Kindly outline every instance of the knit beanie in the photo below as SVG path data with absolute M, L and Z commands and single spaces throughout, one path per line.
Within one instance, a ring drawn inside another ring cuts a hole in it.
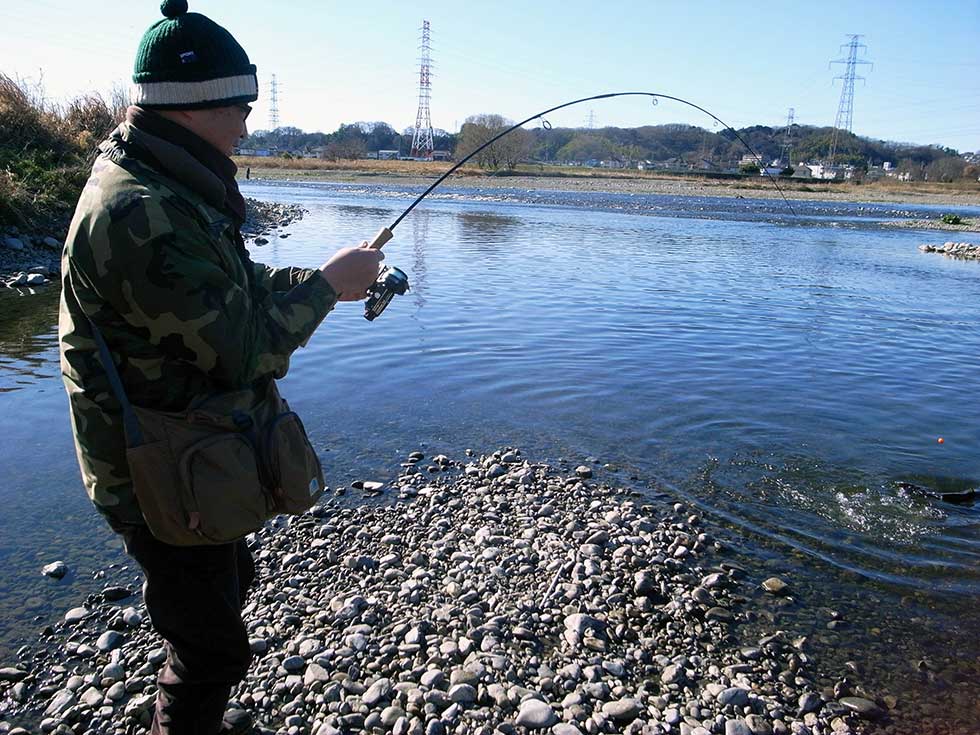
M 161 10 L 165 18 L 153 24 L 143 35 L 137 52 L 131 90 L 131 103 L 150 109 L 200 109 L 233 105 L 254 101 L 258 96 L 256 67 L 250 63 L 245 51 L 228 31 L 202 14 L 188 12 L 187 0 L 163 0 Z

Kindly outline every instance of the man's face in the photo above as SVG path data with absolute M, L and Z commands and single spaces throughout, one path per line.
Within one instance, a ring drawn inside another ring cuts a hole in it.
M 231 156 L 239 141 L 248 135 L 246 120 L 252 108 L 246 104 L 198 110 L 185 110 L 177 112 L 177 121 L 191 130 L 225 155 Z
M 252 108 L 246 104 L 232 106 L 216 108 L 203 111 L 210 113 L 207 127 L 208 135 L 201 135 L 210 143 L 224 154 L 230 156 L 241 139 L 248 135 L 246 120 Z

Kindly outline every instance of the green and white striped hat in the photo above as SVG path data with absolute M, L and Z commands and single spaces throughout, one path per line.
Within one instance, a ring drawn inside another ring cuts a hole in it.
M 130 97 L 133 104 L 152 109 L 197 109 L 219 107 L 254 101 L 259 96 L 255 65 L 251 64 L 245 51 L 228 31 L 202 14 L 188 12 L 187 0 L 165 0 L 160 7 L 165 18 L 153 24 L 143 36 L 137 51 Z

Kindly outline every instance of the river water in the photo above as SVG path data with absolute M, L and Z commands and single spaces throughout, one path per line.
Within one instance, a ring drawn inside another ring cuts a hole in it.
M 943 210 L 976 217 L 980 208 L 793 202 L 686 197 L 450 188 L 428 199 L 397 228 L 385 261 L 405 270 L 413 287 L 372 324 L 363 319 L 360 304 L 340 304 L 296 358 L 281 389 L 302 416 L 334 485 L 395 477 L 404 454 L 417 448 L 453 456 L 519 445 L 531 459 L 596 463 L 599 479 L 649 493 L 667 493 L 702 509 L 749 568 L 789 580 L 798 602 L 767 611 L 789 629 L 809 633 L 833 666 L 856 660 L 868 684 L 921 707 L 914 716 L 950 724 L 980 720 L 975 694 L 980 662 L 980 504 L 952 504 L 898 483 L 946 492 L 980 486 L 980 401 L 976 400 L 980 349 L 980 265 L 918 252 L 918 243 L 945 241 L 949 236 L 890 228 L 883 223 L 905 217 L 934 218 Z M 128 564 L 118 545 L 89 506 L 78 477 L 57 363 L 56 292 L 28 296 L 0 293 L 0 436 L 3 442 L 0 529 L 0 663 L 100 584 L 100 577 Z M 304 205 L 307 217 L 251 253 L 267 264 L 317 266 L 339 246 L 356 244 L 393 220 L 420 190 L 387 186 L 250 183 L 242 186 L 246 196 Z M 60 583 L 39 576 L 42 564 L 63 558 L 73 571 Z M 973 700 L 962 701 L 962 684 L 972 681 Z

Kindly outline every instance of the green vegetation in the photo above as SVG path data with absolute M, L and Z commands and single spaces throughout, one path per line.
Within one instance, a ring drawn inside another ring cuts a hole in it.
M 958 225 L 963 224 L 962 218 L 957 215 L 949 213 L 941 215 L 941 221 L 946 224 L 953 225 Z
M 36 226 L 41 227 L 64 222 L 70 213 L 85 181 L 97 145 L 114 126 L 125 110 L 120 93 L 115 93 L 111 104 L 98 95 L 82 96 L 63 106 L 55 106 L 46 102 L 41 91 L 0 73 L 0 225 Z

